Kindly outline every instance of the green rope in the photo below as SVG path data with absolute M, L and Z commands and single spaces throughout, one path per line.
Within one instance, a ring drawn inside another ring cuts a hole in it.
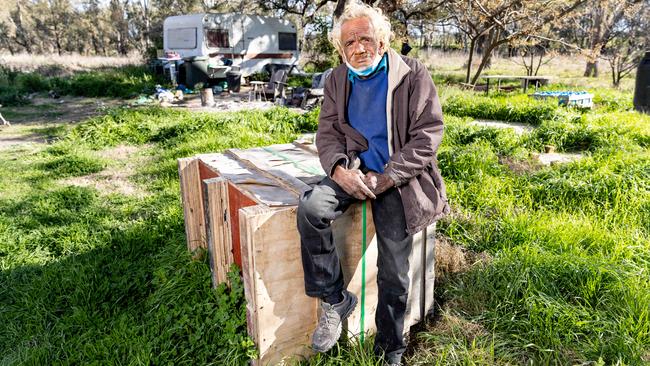
M 360 321 L 360 342 L 362 346 L 364 344 L 365 330 L 364 321 L 365 323 L 365 278 L 366 262 L 365 258 L 366 246 L 366 202 L 365 199 L 362 203 L 362 256 L 361 289 L 361 298 Z
M 261 147 L 266 151 L 290 163 L 300 170 L 307 173 L 315 175 L 323 175 L 323 171 L 313 167 L 303 165 L 292 159 L 288 156 L 272 149 L 265 147 Z

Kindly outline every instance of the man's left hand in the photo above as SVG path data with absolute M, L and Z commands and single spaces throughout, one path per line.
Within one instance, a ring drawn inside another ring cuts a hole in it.
M 394 186 L 394 181 L 388 175 L 384 174 L 379 174 L 375 172 L 369 171 L 365 176 L 364 182 L 376 196 L 384 192 L 390 188 Z

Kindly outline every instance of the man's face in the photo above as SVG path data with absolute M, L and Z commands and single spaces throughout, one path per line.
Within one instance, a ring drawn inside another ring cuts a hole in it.
M 342 24 L 341 29 L 341 42 L 346 60 L 355 68 L 362 69 L 372 64 L 376 54 L 383 55 L 383 51 L 377 51 L 383 48 L 383 42 L 378 41 L 375 36 L 374 30 L 368 18 L 363 17 L 349 20 Z

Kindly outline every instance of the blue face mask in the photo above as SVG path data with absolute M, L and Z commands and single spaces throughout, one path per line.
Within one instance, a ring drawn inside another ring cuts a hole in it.
M 382 56 L 378 54 L 376 54 L 372 64 L 363 69 L 359 69 L 355 68 L 346 60 L 345 63 L 348 68 L 355 76 L 360 77 L 364 77 L 369 75 L 373 73 L 377 68 L 380 62 L 381 62 Z

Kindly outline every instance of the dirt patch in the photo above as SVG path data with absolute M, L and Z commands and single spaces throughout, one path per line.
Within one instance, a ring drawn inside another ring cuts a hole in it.
M 134 197 L 143 197 L 149 194 L 131 181 L 138 167 L 145 163 L 150 157 L 143 155 L 143 150 L 149 146 L 141 147 L 122 145 L 116 147 L 103 150 L 97 153 L 99 157 L 109 162 L 109 166 L 100 172 L 84 176 L 64 179 L 60 181 L 60 184 L 95 188 L 100 192 L 106 194 L 116 193 Z
M 540 163 L 536 160 L 521 160 L 510 157 L 504 156 L 499 156 L 498 160 L 500 164 L 505 165 L 513 172 L 516 174 L 521 174 L 533 172 L 541 169 L 544 165 Z
M 479 263 L 489 263 L 492 258 L 488 253 L 484 252 L 478 253 L 467 249 L 459 245 L 454 244 L 445 236 L 439 235 L 436 237 L 435 252 L 435 274 L 436 282 L 442 282 L 450 275 L 467 271 L 473 266 Z
M 122 105 L 123 101 L 118 99 L 70 97 L 56 99 L 33 96 L 30 105 L 15 107 L 2 107 L 3 116 L 12 124 L 8 126 L 0 126 L 0 150 L 16 148 L 20 145 L 32 146 L 51 142 L 54 137 L 51 133 L 67 126 L 104 113 L 106 108 Z
M 449 309 L 443 309 L 440 320 L 435 324 L 431 331 L 440 334 L 453 334 L 461 336 L 470 343 L 477 337 L 483 336 L 487 336 L 489 333 L 481 324 L 475 323 L 463 318 L 453 315 Z
M 23 145 L 25 146 L 45 143 L 47 139 L 43 135 L 37 134 L 4 134 L 0 129 L 0 150 L 12 149 Z

